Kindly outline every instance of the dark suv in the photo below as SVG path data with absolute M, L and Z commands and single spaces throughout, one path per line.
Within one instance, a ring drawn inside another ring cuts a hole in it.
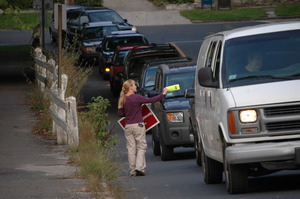
M 122 82 L 126 81 L 128 79 L 134 79 L 137 83 L 138 81 L 140 73 L 141 74 L 144 64 L 160 60 L 160 59 L 169 58 L 182 57 L 182 54 L 178 51 L 176 47 L 170 44 L 160 44 L 158 45 L 153 45 L 153 46 L 149 48 L 139 49 L 134 49 L 129 52 L 126 58 L 124 66 L 124 70 L 122 74 L 120 74 L 121 78 L 122 78 Z
M 98 53 L 95 49 L 100 46 L 104 37 L 110 34 L 114 31 L 118 31 L 119 30 L 117 25 L 116 25 L 111 22 L 90 22 L 92 23 L 85 24 L 81 35 L 79 38 L 77 43 L 78 49 L 81 53 L 80 54 L 80 60 L 86 62 L 90 62 L 92 61 L 98 64 L 99 60 L 98 59 Z
M 145 63 L 141 70 L 141 72 L 136 82 L 137 82 L 138 88 L 138 93 L 144 96 L 148 97 L 148 93 L 154 89 L 156 73 L 159 64 L 167 64 L 183 62 L 188 62 L 192 61 L 192 59 L 188 57 L 169 57 L 167 58 L 160 58 L 160 59 L 156 61 L 152 61 Z
M 117 25 L 118 25 L 120 30 L 131 30 L 136 31 L 136 27 L 132 26 L 132 25 L 127 23 L 127 20 L 122 18 L 117 12 L 111 9 L 104 7 L 93 7 L 75 6 L 71 6 L 67 8 L 67 29 L 65 33 L 66 33 L 68 40 L 68 42 L 72 42 L 75 35 L 80 35 L 82 30 L 85 23 L 96 22 L 103 22 L 108 21 L 112 22 Z M 57 30 L 53 30 L 53 27 L 50 22 L 50 35 L 53 41 L 57 39 Z M 64 38 L 65 34 L 63 34 Z
M 112 32 L 110 35 L 106 36 L 102 42 L 101 47 L 98 49 L 99 53 L 99 72 L 104 74 L 103 75 L 103 79 L 109 79 L 110 68 L 110 64 L 112 60 L 112 58 L 117 47 L 117 46 L 122 45 L 149 45 L 149 43 L 145 36 L 143 34 L 137 33 L 134 31 L 115 31 L 117 32 Z
M 189 130 L 189 117 L 188 112 L 190 108 L 189 99 L 184 97 L 184 92 L 186 89 L 193 88 L 194 84 L 195 71 L 196 67 L 194 62 L 178 62 L 180 63 L 163 64 L 159 65 L 156 74 L 154 90 L 149 92 L 150 97 L 154 96 L 162 92 L 164 87 L 179 84 L 181 90 L 172 91 L 168 92 L 162 100 L 151 104 L 151 108 L 158 119 L 160 123 L 152 129 L 152 142 L 154 155 L 161 155 L 161 159 L 164 161 L 173 159 L 173 149 L 176 147 L 194 147 L 194 136 Z
M 112 61 L 109 65 L 110 65 L 110 73 L 109 77 L 111 90 L 115 98 L 116 97 L 119 95 L 122 85 L 121 83 L 121 79 L 118 77 L 117 73 L 122 73 L 124 68 L 124 62 L 129 51 L 133 49 L 143 48 L 147 48 L 152 47 L 149 45 L 133 45 L 129 46 L 118 46 L 115 51 L 113 56 Z

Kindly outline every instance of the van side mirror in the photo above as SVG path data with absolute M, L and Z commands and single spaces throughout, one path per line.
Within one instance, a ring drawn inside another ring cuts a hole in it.
M 211 68 L 207 67 L 203 67 L 198 70 L 198 81 L 201 86 L 206 87 L 218 88 L 218 82 L 216 81 L 214 81 L 213 74 Z
M 189 88 L 191 89 L 186 89 L 184 92 L 185 99 L 186 98 L 194 98 L 195 96 L 195 89 L 193 88 Z

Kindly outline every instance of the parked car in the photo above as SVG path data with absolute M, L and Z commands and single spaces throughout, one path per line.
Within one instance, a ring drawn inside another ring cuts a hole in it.
M 160 122 L 159 124 L 152 129 L 152 135 L 153 155 L 161 155 L 161 161 L 169 160 L 173 159 L 173 149 L 176 147 L 194 147 L 194 139 L 193 134 L 191 134 L 189 130 L 188 111 L 190 108 L 189 99 L 184 97 L 184 91 L 189 88 L 193 88 L 194 84 L 194 81 L 196 65 L 194 62 L 177 62 L 179 63 L 162 64 L 158 66 L 156 74 L 154 91 L 149 91 L 149 96 L 151 97 L 162 92 L 163 88 L 172 85 L 179 84 L 181 90 L 172 91 L 168 92 L 162 100 L 151 104 L 151 108 L 154 113 Z
M 128 79 L 132 79 L 138 82 L 139 76 L 140 75 L 142 70 L 145 63 L 148 63 L 160 60 L 160 59 L 167 58 L 182 57 L 182 55 L 173 45 L 169 44 L 156 44 L 151 47 L 152 48 L 140 49 L 132 49 L 127 56 L 125 61 L 124 70 L 122 74 L 119 74 L 122 80 L 122 83 Z
M 113 55 L 118 45 L 149 45 L 149 43 L 145 36 L 143 34 L 137 33 L 134 31 L 116 31 L 105 37 L 102 43 L 100 48 L 98 48 L 100 61 L 99 70 L 100 73 L 103 73 L 103 79 L 109 79 L 110 68 L 109 64 L 112 60 Z
M 131 30 L 136 31 L 136 27 L 128 23 L 127 24 L 127 20 L 122 18 L 117 12 L 111 9 L 104 7 L 95 7 L 75 6 L 69 6 L 66 11 L 67 13 L 67 28 L 65 32 L 64 30 L 63 36 L 67 35 L 67 42 L 72 43 L 73 39 L 73 37 L 77 35 L 77 36 L 80 35 L 82 30 L 85 23 L 110 21 L 117 25 L 118 25 L 120 30 Z M 54 28 L 54 15 L 53 15 L 51 20 L 50 21 L 50 25 L 49 29 L 52 40 L 53 41 L 57 40 L 58 36 L 58 30 Z
M 49 30 L 51 43 L 53 43 L 57 42 L 58 38 L 58 30 L 59 29 L 55 28 L 54 16 L 54 12 L 53 12 L 51 17 L 50 19 L 49 26 Z M 69 6 L 66 8 L 67 16 L 66 16 L 68 19 L 68 14 L 71 10 L 82 9 L 85 7 L 81 6 Z M 66 31 L 62 31 L 63 43 L 66 37 Z M 84 24 L 81 21 L 82 25 Z
M 121 80 L 117 74 L 120 73 L 122 73 L 124 68 L 124 64 L 126 57 L 130 50 L 135 49 L 148 48 L 152 46 L 150 45 L 133 45 L 129 46 L 118 46 L 115 51 L 111 62 L 107 64 L 110 65 L 110 71 L 109 75 L 110 83 L 110 87 L 114 97 L 117 97 L 121 90 L 122 84 Z
M 138 93 L 146 97 L 148 97 L 148 93 L 154 89 L 156 73 L 158 65 L 162 64 L 166 64 L 182 62 L 188 62 L 192 61 L 192 59 L 188 57 L 170 57 L 166 58 L 161 58 L 155 61 L 146 62 L 143 66 L 141 70 L 141 72 L 137 80 Z
M 196 123 L 197 123 L 195 115 L 195 88 L 190 88 L 185 90 L 184 96 L 189 99 L 190 108 L 188 111 L 189 130 L 190 134 L 193 134 L 194 140 L 194 145 L 196 158 L 196 162 L 199 167 L 202 167 L 201 156 L 198 145 L 199 143 L 198 139 L 199 140 L 198 136 Z
M 86 62 L 90 62 L 99 64 L 99 54 L 96 50 L 96 48 L 100 46 L 104 37 L 110 34 L 114 31 L 118 31 L 119 30 L 117 25 L 116 25 L 111 22 L 93 22 L 91 23 L 85 24 L 81 35 L 78 40 L 78 49 L 81 53 L 80 54 L 80 60 Z
M 279 23 L 279 22 L 248 27 L 217 33 L 206 37 L 199 51 L 195 81 L 195 114 L 198 137 L 197 149 L 201 154 L 204 181 L 208 184 L 222 183 L 223 170 L 225 174 L 227 191 L 232 194 L 246 192 L 248 185 L 248 176 L 257 176 L 269 174 L 276 171 L 300 168 L 300 128 L 299 124 L 300 112 L 300 94 L 297 90 L 300 86 L 300 21 Z M 248 64 L 252 61 L 252 52 L 261 52 L 260 58 L 255 61 L 260 66 L 253 70 L 249 70 Z

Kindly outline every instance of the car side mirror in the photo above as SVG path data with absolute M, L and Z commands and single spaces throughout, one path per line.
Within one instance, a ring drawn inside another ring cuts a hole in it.
M 122 79 L 123 78 L 125 78 L 124 74 L 121 72 L 117 72 L 116 76 Z
M 96 47 L 96 51 L 100 52 L 101 51 L 101 47 Z
M 138 76 L 138 75 L 133 74 L 135 73 L 130 73 L 129 75 L 129 79 L 133 78 L 132 79 L 139 77 Z
M 195 89 L 193 88 L 189 88 L 191 89 L 186 89 L 184 93 L 185 98 L 194 98 L 195 96 Z
M 198 70 L 198 81 L 201 86 L 206 87 L 218 88 L 218 82 L 216 81 L 214 81 L 213 74 L 211 68 L 207 67 L 203 67 Z
M 149 91 L 148 94 L 149 97 L 152 97 L 156 96 L 160 94 L 161 93 L 153 90 L 151 91 Z

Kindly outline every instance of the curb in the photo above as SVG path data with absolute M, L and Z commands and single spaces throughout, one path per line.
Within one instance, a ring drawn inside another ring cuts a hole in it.
M 269 17 L 253 19 L 240 19 L 224 20 L 191 20 L 192 23 L 209 23 L 226 22 L 237 22 L 254 21 L 258 21 L 271 20 L 269 21 L 273 20 L 277 20 L 292 19 L 300 19 L 300 15 L 296 15 L 298 16 L 294 16 L 278 17 L 279 16 L 275 17 Z

